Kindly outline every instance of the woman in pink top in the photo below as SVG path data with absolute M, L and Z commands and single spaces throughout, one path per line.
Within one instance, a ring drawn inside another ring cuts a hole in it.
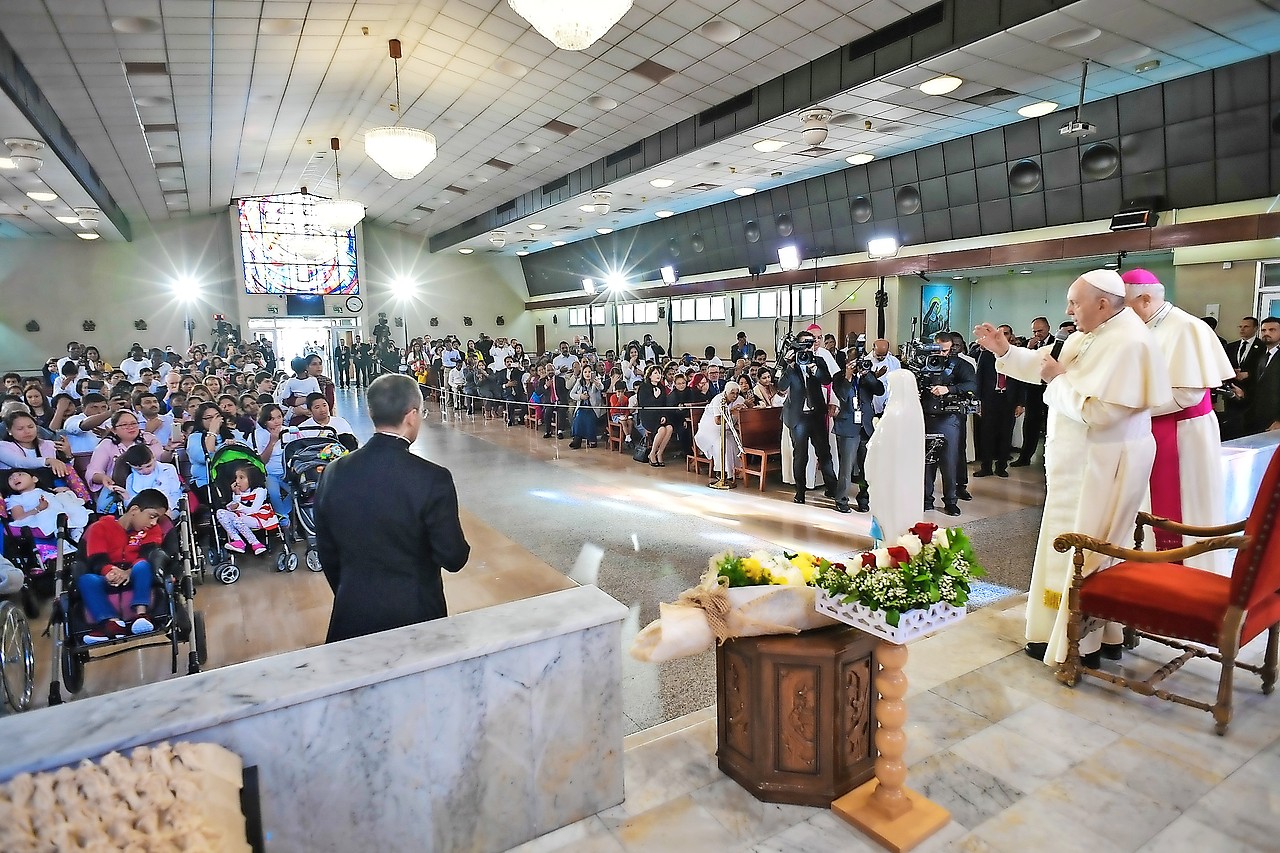
M 154 436 L 142 430 L 137 416 L 131 410 L 122 410 L 115 413 L 110 420 L 112 430 L 96 447 L 86 468 L 86 478 L 90 490 L 96 497 L 100 505 L 104 495 L 103 490 L 119 493 L 123 491 L 123 483 L 117 483 L 113 476 L 117 459 L 130 447 L 138 443 L 144 443 L 151 451 L 155 459 L 162 462 L 171 462 L 172 453 L 162 446 Z
M 52 441 L 39 438 L 36 419 L 26 411 L 14 411 L 5 420 L 7 438 L 0 442 L 0 468 L 31 469 L 49 467 L 57 477 L 64 477 L 68 466 L 58 458 L 57 449 Z

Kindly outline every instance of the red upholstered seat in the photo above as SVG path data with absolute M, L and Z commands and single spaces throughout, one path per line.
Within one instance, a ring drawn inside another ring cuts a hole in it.
M 1216 646 L 1228 602 L 1230 578 L 1172 563 L 1147 564 L 1123 562 L 1087 577 L 1080 587 L 1082 613 L 1117 622 L 1156 634 Z

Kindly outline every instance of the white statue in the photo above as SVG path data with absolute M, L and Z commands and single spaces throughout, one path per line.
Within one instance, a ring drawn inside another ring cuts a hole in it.
M 884 378 L 888 393 L 886 406 L 867 445 L 865 476 L 869 487 L 874 522 L 872 532 L 879 540 L 892 542 L 921 520 L 924 500 L 924 422 L 917 383 L 914 375 L 906 369 L 898 369 L 887 374 Z

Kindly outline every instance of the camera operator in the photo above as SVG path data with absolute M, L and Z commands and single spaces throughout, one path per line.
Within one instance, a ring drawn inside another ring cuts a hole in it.
M 926 464 L 924 490 L 924 507 L 925 511 L 934 509 L 934 488 L 939 465 L 942 473 L 944 513 L 950 516 L 960 515 L 957 499 L 957 488 L 963 456 L 962 440 L 964 415 L 954 409 L 957 404 L 975 394 L 977 389 L 976 373 L 973 367 L 954 350 L 952 333 L 943 331 L 935 336 L 938 353 L 930 358 L 926 369 L 917 374 L 925 420 L 925 433 L 942 434 L 945 440 L 938 463 Z
M 842 513 L 851 512 L 848 494 L 855 476 L 858 484 L 857 511 L 869 512 L 869 492 L 865 476 L 866 445 L 874 431 L 875 399 L 885 393 L 885 387 L 868 357 L 858 357 L 852 350 L 848 355 L 843 371 L 834 380 L 832 389 L 839 408 L 833 424 L 839 459 L 839 478 L 835 492 L 836 510 Z
M 782 364 L 779 369 L 778 388 L 787 395 L 783 407 L 783 424 L 790 430 L 793 450 L 793 470 L 796 492 L 793 502 L 805 504 L 809 447 L 811 441 L 826 488 L 826 497 L 834 497 L 837 481 L 832 462 L 829 433 L 827 428 L 828 404 L 824 389 L 839 371 L 834 358 L 824 349 L 818 348 L 813 330 L 819 328 L 815 325 L 784 341 L 781 348 Z

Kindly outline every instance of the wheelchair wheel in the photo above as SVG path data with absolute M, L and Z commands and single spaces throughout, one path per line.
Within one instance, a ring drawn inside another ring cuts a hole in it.
M 235 583 L 240 578 L 240 568 L 233 563 L 228 562 L 220 565 L 215 569 L 214 575 L 216 580 L 225 585 Z
M 305 554 L 306 565 L 308 569 L 313 572 L 319 572 L 323 571 L 323 567 L 321 566 L 317 551 L 310 549 Z
M 193 631 L 192 638 L 198 663 L 202 666 L 207 662 L 207 648 L 206 629 L 203 611 L 195 611 L 193 619 Z
M 73 643 L 68 639 L 62 647 L 60 664 L 63 685 L 69 693 L 76 694 L 83 688 L 84 680 L 84 660 L 82 653 L 73 648 Z
M 0 608 L 0 680 L 3 691 L 4 704 L 14 712 L 21 712 L 29 707 L 34 688 L 35 664 L 32 638 L 29 624 L 21 609 L 10 602 L 2 602 Z

